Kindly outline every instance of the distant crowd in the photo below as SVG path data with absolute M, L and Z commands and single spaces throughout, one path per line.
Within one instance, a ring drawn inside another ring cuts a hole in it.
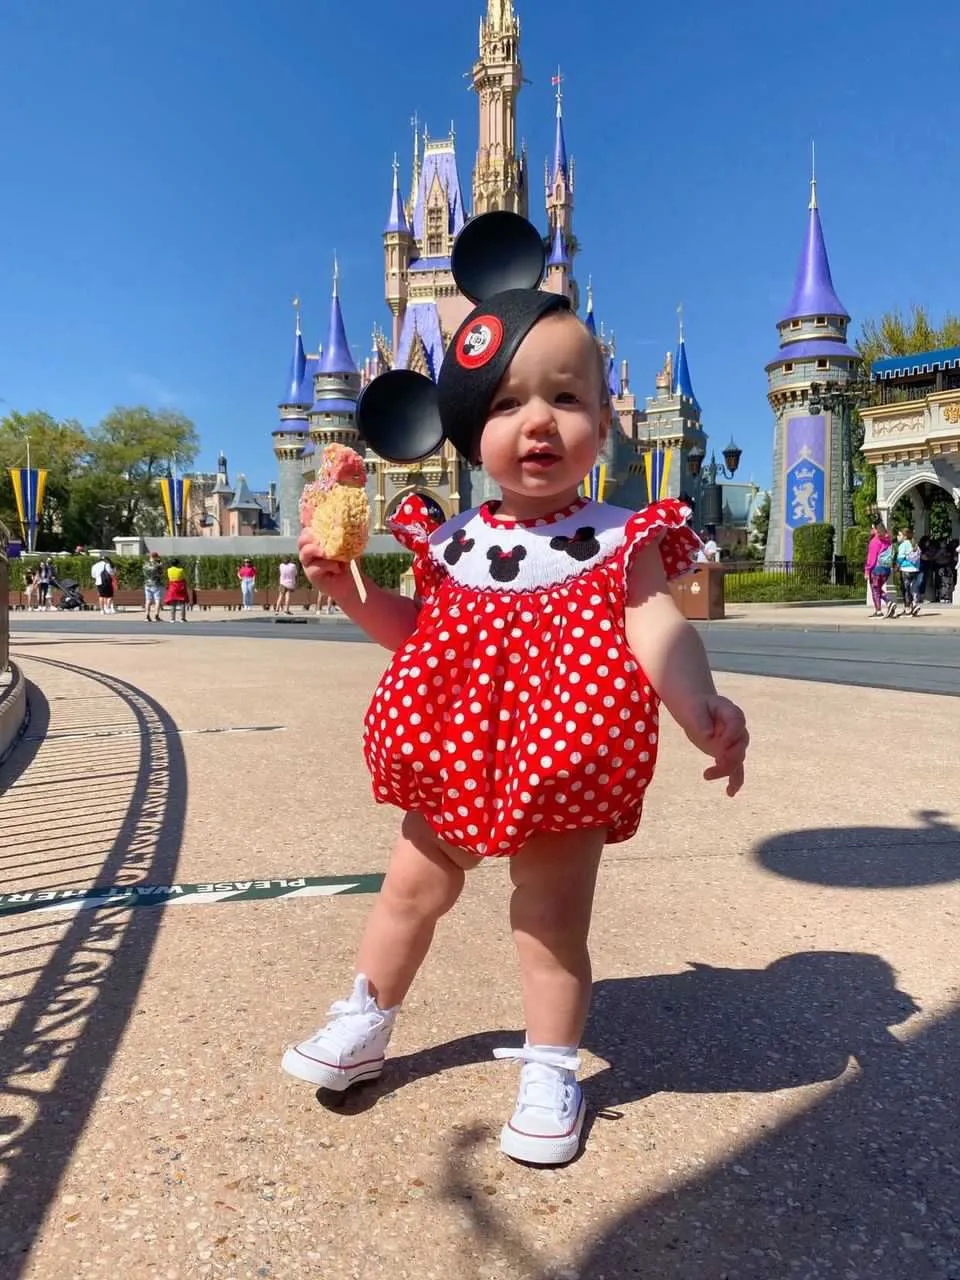
M 923 537 L 915 541 L 911 530 L 900 528 L 895 537 L 879 522 L 872 526 L 863 575 L 869 583 L 873 616 L 892 618 L 898 616 L 918 616 L 924 603 L 951 604 L 957 583 L 958 565 L 958 541 Z
M 153 550 L 141 561 L 145 617 L 148 622 L 161 622 L 164 609 L 169 609 L 171 622 L 187 622 L 187 608 L 196 603 L 196 591 L 191 591 L 183 563 L 175 557 L 165 561 Z M 85 603 L 80 586 L 74 579 L 58 581 L 53 561 L 47 557 L 35 568 L 25 572 L 24 591 L 27 609 L 31 611 L 48 611 L 57 607 L 67 609 L 83 608 Z M 101 615 L 114 614 L 118 583 L 116 569 L 109 556 L 101 556 L 91 567 L 90 574 Z M 273 612 L 291 614 L 293 595 L 299 584 L 299 563 L 290 556 L 279 565 Z M 258 571 L 250 558 L 243 558 L 239 564 L 236 575 L 242 610 L 254 610 Z M 319 595 L 316 608 L 331 614 L 335 607 L 326 595 Z M 54 588 L 61 592 L 59 604 L 54 604 Z

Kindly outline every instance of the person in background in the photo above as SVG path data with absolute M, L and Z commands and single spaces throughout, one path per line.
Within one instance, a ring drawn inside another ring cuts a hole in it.
M 291 592 L 297 587 L 297 565 L 289 555 L 284 560 L 279 567 L 279 589 L 275 609 L 275 613 L 283 612 L 290 615 Z
M 250 558 L 245 558 L 242 562 L 237 575 L 241 586 L 242 608 L 246 610 L 253 608 L 256 577 L 256 571 Z
M 704 530 L 700 535 L 701 540 L 703 547 L 697 551 L 697 561 L 701 563 L 715 563 L 719 561 L 720 557 L 719 546 L 715 539 L 708 531 Z
M 882 617 L 884 604 L 884 589 L 892 571 L 892 539 L 882 524 L 874 523 L 871 527 L 871 534 L 864 569 L 864 575 L 869 584 L 875 617 Z
M 41 561 L 37 572 L 38 610 L 49 610 L 53 608 L 50 594 L 54 576 L 52 561 L 47 558 Z
M 26 611 L 33 611 L 35 607 L 34 601 L 36 596 L 37 586 L 37 578 L 35 569 L 26 568 L 24 575 L 24 586 L 23 593 Z
M 91 570 L 91 576 L 96 589 L 102 614 L 115 613 L 113 602 L 115 591 L 115 579 L 114 568 L 108 556 L 102 556 L 93 566 Z
M 146 622 L 161 621 L 164 573 L 163 566 L 158 552 L 152 550 L 143 563 L 144 598 Z
M 186 622 L 186 609 L 189 598 L 186 574 L 179 560 L 175 558 L 170 561 L 166 571 L 167 587 L 164 603 L 170 606 L 172 623 L 177 622 L 177 606 L 181 607 L 181 621 Z
M 904 616 L 916 616 L 920 613 L 922 595 L 923 577 L 920 548 L 913 542 L 910 530 L 901 529 L 898 536 L 897 565 L 903 587 L 904 605 Z

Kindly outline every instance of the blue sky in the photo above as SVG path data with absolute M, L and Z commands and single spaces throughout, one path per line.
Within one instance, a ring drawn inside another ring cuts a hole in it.
M 37 408 L 93 424 L 116 403 L 179 407 L 196 421 L 203 444 L 200 466 L 212 467 L 219 449 L 257 485 L 275 475 L 270 436 L 290 354 L 293 294 L 303 297 L 305 339 L 312 350 L 325 334 L 333 250 L 339 253 L 347 331 L 359 359 L 367 352 L 372 323 L 390 320 L 382 296 L 382 239 L 395 149 L 408 184 L 413 110 L 437 137 L 456 121 L 461 180 L 468 191 L 476 143 L 477 107 L 464 76 L 475 57 L 483 0 L 413 6 L 401 27 L 395 3 L 269 0 L 5 0 L 0 11 L 0 154 L 5 192 L 0 208 L 0 397 L 18 410 Z M 955 21 L 948 0 L 853 0 L 826 8 L 769 4 L 767 0 L 688 0 L 685 5 L 514 0 L 522 19 L 525 86 L 518 109 L 535 182 L 530 215 L 544 225 L 539 179 L 554 131 L 551 73 L 564 68 L 567 142 L 577 161 L 578 278 L 593 274 L 597 312 L 630 360 L 634 391 L 646 395 L 675 336 L 677 303 L 684 302 L 693 383 L 716 447 L 734 435 L 744 450 L 743 475 L 769 480 L 772 421 L 766 404 L 764 365 L 776 349 L 775 319 L 789 298 L 806 215 L 810 138 L 816 136 L 820 204 L 836 287 L 855 321 L 897 304 L 925 303 L 936 317 L 960 304 L 960 95 L 956 94 Z

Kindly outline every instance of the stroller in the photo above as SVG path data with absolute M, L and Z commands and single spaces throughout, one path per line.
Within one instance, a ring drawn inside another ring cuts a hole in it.
M 61 591 L 61 598 L 58 608 L 66 611 L 82 610 L 86 607 L 77 580 L 65 579 L 62 583 L 55 580 L 50 584 Z

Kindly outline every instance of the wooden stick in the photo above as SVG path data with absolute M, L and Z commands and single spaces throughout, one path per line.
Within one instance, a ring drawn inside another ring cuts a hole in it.
M 357 589 L 361 603 L 365 604 L 367 600 L 367 594 L 364 582 L 356 560 L 350 560 L 350 571 Z

